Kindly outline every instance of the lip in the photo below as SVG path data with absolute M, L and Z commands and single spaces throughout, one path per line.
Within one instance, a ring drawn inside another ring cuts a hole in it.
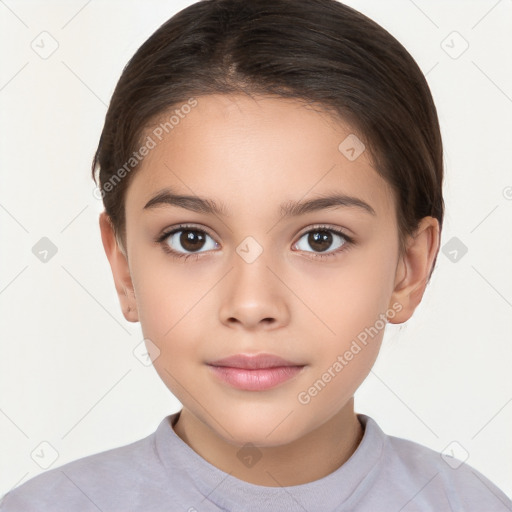
M 298 366 L 305 366 L 302 364 L 286 360 L 273 354 L 262 353 L 260 354 L 238 354 L 214 361 L 207 363 L 210 365 L 220 367 L 227 367 L 251 370 L 267 368 Z
M 262 391 L 273 388 L 289 380 L 294 377 L 302 371 L 305 365 L 283 359 L 281 357 L 270 354 L 262 354 L 252 355 L 238 354 L 208 363 L 207 363 L 212 372 L 222 381 L 238 389 L 250 391 Z

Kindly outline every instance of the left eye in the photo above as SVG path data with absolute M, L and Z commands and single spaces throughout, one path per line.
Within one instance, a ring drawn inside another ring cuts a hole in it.
M 303 235 L 295 245 L 301 250 L 308 252 L 305 246 L 308 245 L 314 249 L 314 252 L 327 252 L 331 247 L 332 251 L 336 252 L 336 250 L 350 242 L 350 238 L 338 231 L 332 229 L 318 228 L 317 229 L 311 230 Z M 343 240 L 332 248 L 331 246 L 336 239 L 340 239 Z M 305 240 L 306 242 L 301 245 L 301 240 Z

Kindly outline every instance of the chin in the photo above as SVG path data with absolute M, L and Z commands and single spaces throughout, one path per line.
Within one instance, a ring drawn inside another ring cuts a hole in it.
M 242 446 L 248 443 L 261 447 L 274 447 L 289 444 L 305 434 L 296 422 L 290 418 L 294 415 L 293 411 L 287 419 L 281 407 L 275 414 L 266 414 L 253 409 L 253 414 L 248 414 L 243 416 L 233 413 L 223 417 L 223 425 L 226 425 L 228 432 L 217 425 L 210 425 L 225 441 L 233 445 Z

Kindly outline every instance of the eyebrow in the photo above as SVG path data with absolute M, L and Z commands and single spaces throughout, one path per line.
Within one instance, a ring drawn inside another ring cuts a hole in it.
M 283 203 L 280 207 L 281 218 L 300 216 L 308 213 L 325 209 L 339 207 L 355 207 L 375 216 L 376 212 L 369 204 L 358 198 L 338 193 L 334 193 L 306 201 L 290 201 Z M 143 209 L 148 210 L 170 205 L 186 209 L 194 212 L 208 214 L 214 214 L 220 216 L 230 216 L 226 207 L 223 203 L 219 203 L 212 199 L 203 198 L 196 196 L 183 195 L 175 193 L 168 188 L 159 192 L 151 199 L 146 204 Z

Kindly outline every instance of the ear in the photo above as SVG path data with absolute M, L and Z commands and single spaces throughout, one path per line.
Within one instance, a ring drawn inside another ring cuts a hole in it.
M 125 319 L 131 322 L 138 322 L 138 310 L 133 286 L 127 259 L 117 240 L 109 217 L 105 212 L 101 212 L 99 220 L 102 241 L 105 252 L 110 264 L 116 289 Z
M 402 308 L 394 317 L 389 319 L 389 323 L 399 324 L 407 321 L 421 301 L 424 294 L 433 263 L 438 252 L 440 240 L 439 224 L 438 220 L 432 217 L 423 217 L 414 235 L 407 240 L 405 253 L 399 260 L 395 277 L 395 287 L 389 305 L 390 309 L 395 303 L 402 304 Z

